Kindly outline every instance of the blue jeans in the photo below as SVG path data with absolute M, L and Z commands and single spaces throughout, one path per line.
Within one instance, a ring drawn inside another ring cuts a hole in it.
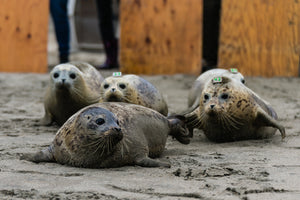
M 55 31 L 56 37 L 58 43 L 59 49 L 60 62 L 62 63 L 70 61 L 68 60 L 70 45 L 70 28 L 69 24 L 67 8 L 68 0 L 50 0 L 50 10 L 54 24 Z

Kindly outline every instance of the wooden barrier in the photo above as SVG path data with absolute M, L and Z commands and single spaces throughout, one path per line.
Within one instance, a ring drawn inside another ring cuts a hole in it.
M 264 76 L 268 77 L 277 76 L 298 76 L 299 72 L 300 56 L 300 1 L 290 0 L 222 0 L 221 27 L 219 53 L 219 61 L 218 66 L 227 68 L 235 67 L 239 69 L 243 74 L 253 76 Z
M 147 1 L 139 0 L 122 0 L 120 7 L 120 22 L 121 26 L 120 39 L 120 59 L 121 71 L 124 73 L 147 74 L 173 74 L 177 73 L 198 74 L 201 72 L 202 45 L 202 0 L 151 0 Z
M 48 29 L 49 7 L 49 0 L 1 0 L 0 13 L 0 71 L 5 72 L 33 72 L 42 73 L 47 72 L 47 43 Z

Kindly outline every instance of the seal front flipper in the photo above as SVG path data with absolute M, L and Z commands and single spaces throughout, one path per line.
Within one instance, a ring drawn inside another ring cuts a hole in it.
M 39 125 L 46 126 L 50 126 L 53 122 L 53 116 L 49 113 L 51 112 L 45 111 L 45 114 L 43 118 L 39 120 L 38 120 L 37 124 Z
M 256 116 L 254 123 L 255 125 L 260 126 L 270 126 L 276 128 L 280 131 L 282 138 L 282 139 L 286 137 L 285 128 L 281 125 L 274 119 L 270 116 L 263 110 L 260 108 L 258 108 Z
M 148 157 L 142 157 L 144 158 L 140 158 L 135 161 L 135 164 L 142 167 L 164 167 L 169 168 L 172 166 L 168 163 L 152 159 Z
M 203 129 L 204 124 L 203 124 L 202 120 L 202 116 L 199 121 L 198 112 L 199 108 L 198 106 L 195 110 L 190 113 L 188 113 L 185 115 L 184 115 L 186 119 L 186 123 L 189 131 L 189 137 L 192 138 L 193 136 L 193 130 L 194 128 Z
M 23 160 L 25 160 L 37 163 L 42 162 L 55 162 L 55 160 L 53 154 L 53 149 L 54 149 L 53 145 L 50 145 L 49 147 L 43 150 L 36 153 L 29 153 L 21 155 L 20 159 Z
M 188 144 L 190 143 L 189 134 L 189 130 L 186 126 L 186 122 L 185 124 L 186 118 L 183 116 L 179 115 L 175 115 L 173 116 L 169 116 L 168 118 L 170 129 L 171 129 L 169 135 L 170 135 L 177 139 L 180 143 L 184 144 Z

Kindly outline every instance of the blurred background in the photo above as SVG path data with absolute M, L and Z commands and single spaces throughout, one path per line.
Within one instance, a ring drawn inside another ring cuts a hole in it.
M 300 1 L 288 0 L 157 0 L 152 1 L 132 0 L 112 0 L 113 20 L 118 49 L 118 63 L 115 67 L 124 73 L 156 75 L 163 74 L 190 74 L 197 75 L 206 70 L 217 67 L 222 68 L 236 68 L 246 76 L 280 77 L 298 77 L 300 73 Z M 51 67 L 59 63 L 56 41 L 49 10 L 49 0 L 3 0 L 0 10 L 0 71 L 7 72 L 34 72 L 43 73 L 48 72 L 48 66 Z M 70 61 L 81 60 L 97 66 L 107 62 L 106 49 L 99 30 L 99 20 L 97 16 L 99 9 L 94 0 L 68 0 L 68 16 L 70 24 L 71 40 Z M 102 11 L 106 9 L 102 7 Z

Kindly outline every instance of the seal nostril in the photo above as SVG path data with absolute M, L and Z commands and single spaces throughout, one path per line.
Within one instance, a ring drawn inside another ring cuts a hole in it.
M 66 79 L 62 79 L 62 83 L 65 83 Z
M 119 131 L 117 132 L 121 131 L 121 128 L 115 127 L 114 130 Z
M 215 106 L 216 105 L 210 105 L 210 107 L 212 110 Z
M 116 92 L 114 91 L 117 89 L 113 88 L 111 90 L 112 92 Z

